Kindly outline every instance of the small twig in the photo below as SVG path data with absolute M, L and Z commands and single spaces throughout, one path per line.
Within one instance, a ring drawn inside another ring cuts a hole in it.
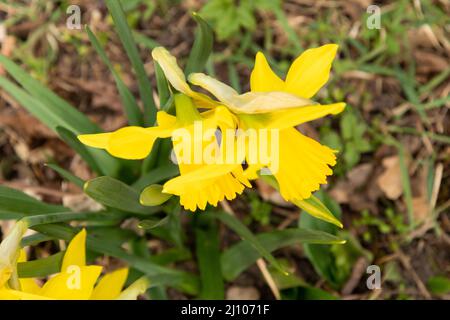
M 400 250 L 398 250 L 398 256 L 400 261 L 405 268 L 406 269 L 410 272 L 412 277 L 416 284 L 418 289 L 425 298 L 426 299 L 432 299 L 431 295 L 422 281 L 418 275 L 415 271 L 410 262 L 409 257 L 408 257 Z

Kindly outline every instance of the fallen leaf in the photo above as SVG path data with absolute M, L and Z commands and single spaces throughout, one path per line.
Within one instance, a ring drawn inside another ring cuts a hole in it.
M 398 156 L 391 156 L 383 159 L 382 163 L 385 169 L 383 173 L 379 176 L 377 180 L 377 184 L 386 196 L 388 198 L 392 200 L 398 199 L 402 194 L 403 190 L 401 180 L 400 165 Z

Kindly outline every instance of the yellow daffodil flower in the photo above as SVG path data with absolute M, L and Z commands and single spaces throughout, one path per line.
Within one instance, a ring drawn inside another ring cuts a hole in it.
M 251 128 L 255 129 L 272 128 L 279 130 L 279 163 L 277 172 L 272 172 L 278 182 L 282 196 L 287 200 L 294 201 L 309 198 L 312 192 L 318 190 L 321 184 L 326 183 L 326 176 L 333 174 L 330 166 L 334 166 L 336 162 L 335 151 L 305 136 L 295 129 L 296 125 L 328 115 L 341 113 L 345 107 L 345 103 L 338 103 L 327 105 L 321 105 L 309 100 L 328 80 L 332 63 L 337 51 L 337 45 L 329 44 L 321 47 L 307 50 L 294 61 L 289 70 L 285 80 L 280 79 L 272 70 L 262 53 L 257 54 L 254 68 L 251 75 L 251 91 L 240 95 L 231 87 L 213 78 L 201 73 L 195 73 L 188 76 L 189 82 L 208 91 L 235 114 L 238 120 L 238 126 L 245 129 Z M 196 99 L 198 94 L 193 92 L 187 83 L 182 72 L 178 72 L 179 68 L 166 49 L 160 47 L 153 50 L 153 57 L 162 67 L 167 78 L 176 89 Z M 247 174 L 247 178 L 257 178 L 256 171 L 267 166 L 271 167 L 270 163 L 251 164 Z
M 216 206 L 218 202 L 226 198 L 230 200 L 242 192 L 246 185 L 250 185 L 248 181 L 244 176 L 241 164 L 242 160 L 231 163 L 219 163 L 215 161 L 206 162 L 204 158 L 196 159 L 199 155 L 203 155 L 211 145 L 217 145 L 217 150 L 220 145 L 214 134 L 218 127 L 225 131 L 228 127 L 234 129 L 236 125 L 236 118 L 224 106 L 217 106 L 212 110 L 200 113 L 190 97 L 182 94 L 175 95 L 176 117 L 161 111 L 157 114 L 157 126 L 148 128 L 136 127 L 125 127 L 111 133 L 107 133 L 88 135 L 79 135 L 79 140 L 88 146 L 105 149 L 114 156 L 127 159 L 142 159 L 148 156 L 156 139 L 161 138 L 172 137 L 175 153 L 180 171 L 180 176 L 174 178 L 165 183 L 163 187 L 163 192 L 180 196 L 180 202 L 187 210 L 195 211 L 198 207 L 203 211 L 208 203 Z M 199 124 L 202 128 L 202 132 L 212 132 L 208 139 L 202 134 L 198 135 L 195 131 Z M 189 138 L 188 146 L 184 145 L 185 140 L 176 141 L 181 134 Z M 202 99 L 203 95 L 199 96 L 191 93 L 195 100 Z M 187 149 L 194 151 L 188 154 Z M 180 85 L 175 80 L 175 85 Z
M 75 236 L 69 244 L 63 258 L 61 272 L 53 276 L 41 287 L 31 278 L 20 278 L 15 284 L 12 275 L 17 274 L 16 268 L 17 262 L 26 262 L 26 255 L 24 250 L 19 250 L 20 241 L 26 229 L 26 225 L 19 221 L 11 233 L 0 245 L 0 259 L 11 259 L 0 269 L 2 275 L 2 283 L 0 283 L 0 299 L 7 299 L 38 300 L 42 299 L 85 300 L 135 299 L 140 294 L 144 293 L 148 286 L 148 280 L 144 278 L 139 279 L 127 289 L 122 292 L 123 287 L 128 276 L 128 268 L 123 268 L 115 271 L 104 276 L 97 282 L 102 270 L 102 266 L 86 266 L 86 233 L 85 228 Z

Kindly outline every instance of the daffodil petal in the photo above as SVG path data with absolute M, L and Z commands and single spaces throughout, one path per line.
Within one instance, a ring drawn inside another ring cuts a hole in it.
M 110 154 L 116 157 L 126 159 L 143 159 L 147 157 L 151 150 L 155 141 L 158 137 L 158 133 L 162 133 L 158 129 L 158 127 L 145 128 L 133 126 L 129 126 L 120 129 L 112 133 L 108 143 L 107 150 Z
M 175 116 L 171 115 L 164 111 L 159 111 L 157 114 L 157 119 L 158 127 L 164 128 L 171 127 L 175 126 L 177 120 Z
M 93 300 L 112 300 L 117 298 L 120 294 L 123 287 L 128 276 L 128 268 L 122 268 L 111 273 L 104 275 L 94 289 L 92 295 L 90 299 Z
M 224 103 L 228 106 L 232 105 L 233 101 L 231 100 L 235 97 L 239 95 L 238 92 L 231 87 L 218 80 L 203 73 L 194 73 L 190 74 L 188 78 L 190 83 L 201 87 L 206 90 L 212 94 L 220 101 Z
M 102 271 L 102 266 L 83 266 L 81 267 L 75 266 L 64 271 L 58 274 L 46 282 L 39 292 L 39 295 L 45 296 L 53 299 L 72 300 L 86 300 L 91 297 L 95 284 Z
M 338 45 L 334 44 L 328 44 L 320 47 L 309 49 L 302 53 L 292 64 L 288 72 L 286 79 L 286 91 L 304 98 L 309 98 L 316 94 L 324 84 L 328 81 L 330 70 L 338 48 Z
M 77 138 L 84 144 L 91 147 L 103 149 L 107 149 L 108 143 L 112 133 L 100 133 L 98 134 L 88 134 L 78 135 Z
M 250 81 L 251 92 L 262 92 L 279 91 L 283 91 L 285 86 L 284 81 L 277 76 L 273 71 L 269 65 L 263 53 L 262 52 L 258 52 L 255 59 L 255 64 L 251 74 Z
M 302 98 L 287 92 L 271 91 L 273 92 L 250 92 L 234 97 L 230 102 L 234 107 L 235 113 L 260 114 L 280 110 L 295 108 L 317 104 L 310 100 Z
M 179 66 L 178 66 L 176 58 L 166 49 L 162 47 L 158 47 L 152 50 L 152 56 L 154 60 L 158 62 L 163 71 L 166 78 L 176 90 L 189 96 L 196 100 L 196 101 L 201 107 L 208 108 L 214 107 L 216 105 L 214 101 L 207 96 L 203 94 L 196 92 L 191 89 L 186 81 L 185 75 Z
M 330 166 L 334 166 L 336 162 L 336 157 L 333 150 L 303 135 L 294 128 L 289 128 L 280 131 L 279 163 L 278 168 L 274 175 L 277 180 L 280 187 L 280 193 L 286 200 L 301 199 L 305 199 L 310 197 L 311 193 L 319 189 L 321 184 L 326 184 L 326 176 L 333 174 Z
M 189 76 L 189 81 L 194 84 L 203 88 L 213 94 L 218 100 L 235 113 L 247 113 L 251 114 L 264 113 L 276 110 L 293 108 L 315 104 L 313 101 L 299 97 L 290 93 L 277 91 L 265 92 L 250 92 L 240 95 L 231 87 L 209 76 L 202 73 L 194 73 Z
M 150 285 L 150 281 L 145 277 L 142 277 L 133 283 L 118 296 L 116 300 L 136 300 L 137 298 L 140 294 L 144 294 L 147 289 L 148 289 Z
M 343 111 L 345 107 L 346 103 L 333 103 L 335 104 L 323 105 L 316 105 L 275 111 L 263 114 L 253 115 L 239 115 L 239 117 L 246 127 L 253 127 L 269 129 L 273 128 L 282 129 L 291 127 L 329 115 L 334 115 Z
M 172 85 L 176 90 L 189 96 L 192 96 L 192 91 L 186 81 L 185 76 L 181 68 L 178 66 L 176 58 L 172 55 L 171 55 L 169 51 L 163 47 L 157 47 L 152 50 L 152 56 L 155 61 L 159 64 L 163 71 L 166 78 Z
M 22 291 L 15 290 L 4 287 L 0 289 L 0 300 L 49 300 L 50 298 L 41 295 L 33 294 Z
M 82 229 L 78 234 L 74 236 L 67 247 L 63 260 L 62 264 L 61 271 L 64 272 L 71 266 L 85 266 L 86 262 L 86 230 Z

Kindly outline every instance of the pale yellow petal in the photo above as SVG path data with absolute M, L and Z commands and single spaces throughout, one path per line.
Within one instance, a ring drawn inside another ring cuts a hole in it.
M 251 74 L 250 81 L 251 92 L 262 92 L 279 91 L 283 91 L 285 85 L 284 81 L 277 76 L 273 71 L 269 65 L 263 53 L 262 52 L 258 52 L 255 59 L 255 64 Z
M 82 229 L 78 234 L 74 236 L 67 247 L 63 260 L 61 269 L 62 273 L 66 271 L 68 267 L 73 266 L 85 266 L 86 262 L 86 230 Z
M 102 271 L 102 266 L 81 266 L 83 267 L 74 266 L 66 271 L 58 274 L 46 282 L 39 292 L 39 295 L 45 296 L 53 299 L 74 300 L 86 300 L 91 297 L 95 284 Z
M 250 92 L 236 96 L 228 102 L 233 106 L 231 109 L 235 112 L 241 114 L 260 114 L 280 110 L 296 108 L 304 106 L 309 106 L 317 103 L 286 92 L 273 91 L 271 92 Z
M 335 104 L 323 105 L 315 105 L 269 112 L 264 114 L 252 115 L 239 115 L 240 120 L 244 122 L 246 127 L 271 129 L 272 128 L 283 129 L 296 126 L 300 124 L 314 120 L 329 115 L 335 115 L 343 111 L 345 107 L 345 103 L 333 103 Z
M 171 55 L 169 51 L 163 47 L 157 47 L 152 50 L 152 56 L 155 61 L 157 61 L 163 71 L 166 78 L 176 90 L 189 96 L 192 96 L 192 91 L 186 81 L 185 75 L 180 67 L 178 66 L 176 58 L 172 55 Z
M 99 282 L 94 289 L 94 290 L 90 299 L 93 300 L 112 300 L 117 298 L 120 294 L 123 287 L 128 276 L 128 268 L 123 268 L 105 275 L 101 278 Z
M 148 289 L 150 285 L 150 281 L 145 277 L 141 277 L 133 283 L 119 295 L 116 299 L 117 300 L 136 300 L 139 295 L 144 294 L 147 289 Z
M 220 101 L 229 106 L 232 104 L 232 99 L 239 95 L 233 88 L 218 80 L 205 74 L 201 73 L 194 73 L 189 75 L 189 82 L 193 84 L 201 87 L 206 90 L 212 94 Z
M 294 61 L 289 70 L 286 79 L 286 91 L 304 98 L 312 98 L 328 80 L 331 66 L 336 54 L 338 47 L 336 44 L 328 44 L 320 47 L 307 50 Z

